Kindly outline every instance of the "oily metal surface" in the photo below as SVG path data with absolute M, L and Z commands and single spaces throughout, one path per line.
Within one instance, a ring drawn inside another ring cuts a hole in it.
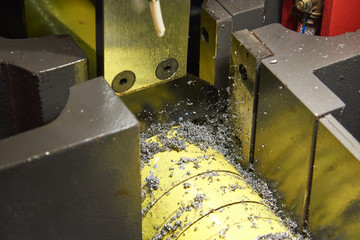
M 88 79 L 87 65 L 88 61 L 83 51 L 79 48 L 71 37 L 66 35 L 53 36 L 27 39 L 19 39 L 13 40 L 0 38 L 0 127 L 0 139 L 22 132 L 49 122 L 56 118 L 62 110 L 66 103 L 68 95 L 68 91 L 71 86 L 84 81 Z
M 230 34 L 231 36 L 232 22 L 231 16 L 216 0 L 205 0 L 202 5 L 201 14 L 201 25 L 200 56 L 199 77 L 220 88 L 228 85 L 228 79 L 223 77 L 229 75 L 229 57 L 231 41 Z
M 86 54 L 89 60 L 89 76 L 92 78 L 97 76 L 96 71 L 97 66 L 96 63 L 96 50 L 95 17 L 95 7 L 93 2 L 89 0 L 63 0 L 59 1 L 55 0 L 24 0 L 25 8 L 26 28 L 28 37 L 35 37 L 51 35 L 66 34 L 70 34 L 75 41 Z
M 141 239 L 141 216 L 139 140 L 139 129 L 138 122 L 108 85 L 103 78 L 98 78 L 77 85 L 71 88 L 67 105 L 60 116 L 54 121 L 42 127 L 0 141 L 0 239 Z
M 141 123 L 141 129 L 144 131 L 150 127 L 152 123 L 181 122 L 183 121 L 196 119 L 214 113 L 219 105 L 219 92 L 215 87 L 204 81 L 194 76 L 188 75 L 188 76 L 147 88 L 121 96 L 122 100 L 133 113 Z
M 161 8 L 166 30 L 164 37 L 158 37 L 155 32 L 149 8 L 149 5 L 147 1 L 122 0 L 121 2 L 113 0 L 105 0 L 97 6 L 104 16 L 97 15 L 100 27 L 97 31 L 97 40 L 98 44 L 103 43 L 103 48 L 97 48 L 98 60 L 103 67 L 103 75 L 110 85 L 117 74 L 123 71 L 132 71 L 136 77 L 136 81 L 129 91 L 138 90 L 162 82 L 156 75 L 156 69 L 159 63 L 167 59 L 172 58 L 176 60 L 178 64 L 176 72 L 166 79 L 171 80 L 186 76 L 186 67 L 190 4 L 190 0 L 161 0 Z
M 253 162 L 253 151 L 255 134 L 258 94 L 259 68 L 261 59 L 263 59 L 272 55 L 270 51 L 247 30 L 244 30 L 233 33 L 232 38 L 230 70 L 230 74 L 233 78 L 233 86 L 230 104 L 231 104 L 233 114 L 235 114 L 234 125 L 242 144 L 243 167 L 249 167 L 249 163 Z
M 320 118 L 317 138 L 313 179 L 310 206 L 310 216 L 309 214 L 310 229 L 316 234 L 315 237 L 319 239 L 358 239 L 360 234 L 360 179 L 359 175 L 360 167 L 360 144 L 331 114 L 321 119 Z

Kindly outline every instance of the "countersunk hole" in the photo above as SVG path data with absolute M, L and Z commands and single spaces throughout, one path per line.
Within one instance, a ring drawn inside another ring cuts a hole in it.
M 207 44 L 209 41 L 209 35 L 207 30 L 203 27 L 201 30 L 201 40 L 205 41 Z
M 247 80 L 247 72 L 245 67 L 241 64 L 239 66 L 239 72 L 240 76 L 243 80 Z
M 127 84 L 128 81 L 127 78 L 122 78 L 120 81 L 120 85 L 122 85 L 122 86 Z

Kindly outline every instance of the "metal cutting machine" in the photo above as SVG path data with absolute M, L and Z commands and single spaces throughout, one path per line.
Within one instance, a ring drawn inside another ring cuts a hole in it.
M 360 233 L 360 28 L 360 12 L 356 1 L 282 0 L 207 0 L 201 1 L 179 0 L 16 0 L 3 2 L 0 12 L 0 239 L 255 239 L 287 239 L 296 238 L 255 191 L 242 180 L 249 172 L 267 183 L 284 205 L 284 209 L 302 229 L 310 232 L 313 239 L 359 239 Z M 205 149 L 186 138 L 183 122 L 197 120 L 219 111 L 220 102 L 226 102 L 235 135 L 242 152 L 236 163 L 243 167 L 240 171 L 226 161 L 222 153 L 213 148 Z M 140 133 L 156 125 L 171 122 L 180 125 L 140 143 Z

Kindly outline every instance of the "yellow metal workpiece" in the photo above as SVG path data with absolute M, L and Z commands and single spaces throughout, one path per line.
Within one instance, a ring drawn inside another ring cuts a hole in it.
M 261 198 L 244 180 L 240 173 L 226 160 L 224 156 L 211 149 L 203 150 L 192 144 L 186 142 L 186 149 L 181 151 L 166 151 L 157 153 L 141 171 L 142 189 L 146 194 L 142 204 L 143 212 L 143 239 L 153 239 L 156 234 L 162 234 L 162 239 L 253 239 L 265 234 L 281 232 L 288 232 L 279 219 L 269 208 Z M 159 188 L 150 192 L 147 188 L 147 177 L 151 174 L 159 179 Z M 175 137 L 177 133 L 173 129 L 168 138 Z M 159 142 L 156 136 L 146 140 Z

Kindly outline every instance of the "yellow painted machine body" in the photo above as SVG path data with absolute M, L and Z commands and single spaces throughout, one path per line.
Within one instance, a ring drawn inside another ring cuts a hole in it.
M 289 234 L 289 230 L 284 227 L 281 221 L 270 209 L 263 200 L 244 180 L 243 176 L 219 153 L 209 148 L 204 150 L 193 144 L 185 142 L 186 148 L 179 151 L 173 150 L 156 153 L 150 161 L 142 170 L 141 178 L 144 195 L 142 204 L 143 212 L 143 239 L 155 239 L 160 236 L 164 239 L 254 239 L 262 235 L 280 233 L 284 232 Z M 171 130 L 168 138 L 176 138 L 176 130 Z M 157 135 L 147 140 L 149 142 L 158 142 Z M 151 183 L 157 183 L 155 188 Z
M 162 0 L 161 4 L 166 30 L 165 35 L 161 38 L 156 35 L 151 17 L 148 1 L 144 0 L 123 0 L 119 1 L 105 0 L 95 6 L 95 1 L 87 0 L 25 0 L 25 13 L 28 37 L 35 37 L 58 34 L 70 34 L 88 56 L 89 60 L 89 77 L 92 78 L 102 74 L 108 83 L 119 94 L 128 93 L 159 84 L 165 81 L 172 80 L 186 76 L 187 53 L 190 4 L 190 0 Z M 113 85 L 118 85 L 120 80 L 120 88 Z M 100 15 L 98 8 L 102 8 Z

